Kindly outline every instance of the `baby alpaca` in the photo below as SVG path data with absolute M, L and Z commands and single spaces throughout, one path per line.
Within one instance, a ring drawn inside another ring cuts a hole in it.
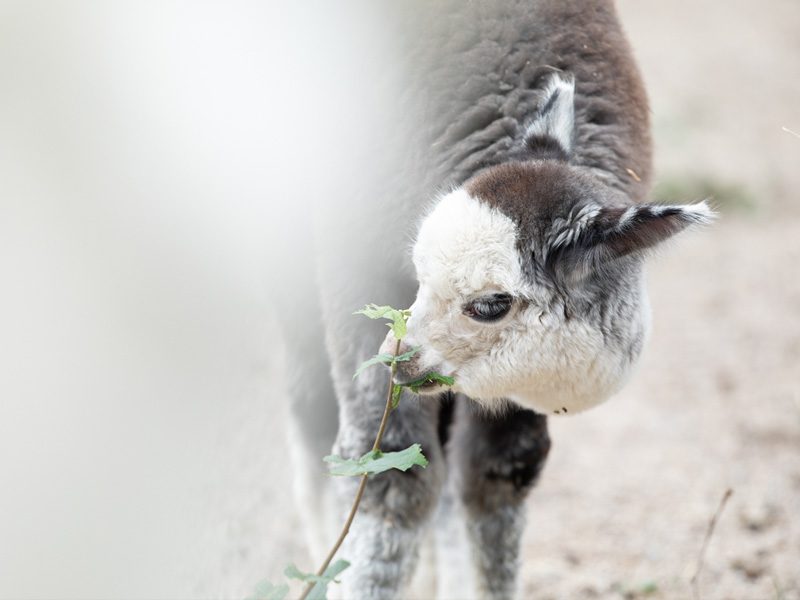
M 377 351 L 382 335 L 372 322 L 349 315 L 367 302 L 413 305 L 404 346 L 420 348 L 412 361 L 400 364 L 395 381 L 402 384 L 434 371 L 456 378 L 451 390 L 432 384 L 415 396 L 405 392 L 382 442 L 386 452 L 420 442 L 431 465 L 406 472 L 390 471 L 372 479 L 341 555 L 353 564 L 342 575 L 341 596 L 348 599 L 408 598 L 425 531 L 436 530 L 437 589 L 441 597 L 509 599 L 515 595 L 519 544 L 524 522 L 523 502 L 535 482 L 550 448 L 546 415 L 575 414 L 606 400 L 624 385 L 646 341 L 649 317 L 642 267 L 648 251 L 689 226 L 709 221 L 712 213 L 705 204 L 667 206 L 648 204 L 651 158 L 647 102 L 642 83 L 610 0 L 491 1 L 420 3 L 392 20 L 415 34 L 403 37 L 411 65 L 403 96 L 420 120 L 405 140 L 411 147 L 390 155 L 391 180 L 364 189 L 366 223 L 325 229 L 338 240 L 321 243 L 314 283 L 299 296 L 316 299 L 324 318 L 326 357 L 318 335 L 287 327 L 290 353 L 304 367 L 292 383 L 296 457 L 319 475 L 319 458 L 331 447 L 324 425 L 339 421 L 333 451 L 344 456 L 359 456 L 371 447 L 387 390 L 386 371 L 374 367 L 352 380 L 357 365 Z M 338 501 L 332 502 L 324 479 L 310 476 L 298 484 L 300 495 L 317 506 L 303 514 L 317 515 L 332 507 L 336 526 L 352 498 L 356 480 L 337 478 Z M 403 214 L 420 221 L 412 253 L 415 281 L 407 276 L 407 255 L 396 233 Z M 370 203 L 387 196 L 409 210 L 386 217 Z M 334 537 L 320 522 L 311 522 L 318 556 Z M 351 275 L 344 277 L 341 263 L 355 265 Z M 457 556 L 460 547 L 469 547 L 465 562 Z M 394 351 L 394 343 L 387 338 L 383 351 Z

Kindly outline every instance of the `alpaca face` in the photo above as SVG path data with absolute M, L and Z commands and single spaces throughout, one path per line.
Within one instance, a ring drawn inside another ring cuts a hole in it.
M 604 351 L 603 334 L 584 319 L 567 319 L 550 287 L 525 276 L 522 257 L 518 247 L 519 229 L 510 217 L 459 190 L 445 197 L 423 223 L 414 251 L 414 260 L 420 285 L 417 298 L 413 306 L 407 343 L 420 348 L 418 360 L 411 365 L 423 373 L 430 370 L 453 376 L 457 382 L 453 388 L 491 407 L 506 398 L 545 413 L 578 412 L 603 400 L 619 386 L 631 363 Z M 441 390 L 433 388 L 422 392 L 435 393 Z M 644 314 L 636 316 L 643 324 Z
M 546 161 L 497 166 L 443 198 L 423 222 L 413 252 L 420 287 L 412 311 L 406 344 L 420 348 L 414 361 L 399 364 L 398 382 L 407 381 L 432 370 L 455 378 L 455 389 L 488 406 L 499 406 L 506 399 L 541 412 L 553 414 L 576 413 L 602 402 L 621 387 L 640 352 L 648 327 L 648 309 L 641 278 L 642 252 L 690 224 L 706 220 L 710 214 L 705 204 L 683 207 L 625 206 L 611 191 L 564 164 Z M 433 385 L 420 393 L 433 395 L 443 390 Z

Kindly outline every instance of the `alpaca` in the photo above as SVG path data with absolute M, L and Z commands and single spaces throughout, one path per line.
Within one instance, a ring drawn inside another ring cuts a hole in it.
M 419 441 L 430 462 L 428 468 L 386 472 L 369 481 L 359 514 L 339 555 L 353 563 L 342 575 L 341 597 L 378 599 L 419 597 L 409 588 L 422 552 L 433 552 L 439 568 L 435 583 L 439 597 L 509 599 L 516 594 L 519 545 L 524 523 L 524 500 L 535 483 L 550 447 L 546 416 L 575 414 L 603 402 L 622 387 L 641 353 L 650 322 L 642 269 L 647 252 L 688 226 L 708 222 L 713 215 L 706 204 L 665 206 L 646 203 L 652 169 L 647 99 L 611 0 L 507 0 L 489 3 L 450 1 L 392 7 L 392 26 L 406 33 L 398 44 L 409 65 L 398 101 L 415 119 L 364 157 L 384 179 L 364 173 L 347 193 L 364 200 L 356 217 L 341 214 L 328 195 L 319 205 L 314 278 L 296 287 L 283 312 L 288 354 L 303 366 L 291 379 L 293 427 L 298 496 L 314 507 L 305 511 L 315 555 L 321 556 L 336 526 L 314 518 L 328 513 L 336 524 L 353 495 L 354 479 L 322 479 L 319 457 L 330 451 L 356 457 L 370 449 L 388 387 L 386 372 L 374 367 L 353 380 L 354 369 L 382 345 L 376 324 L 348 316 L 367 301 L 412 307 L 405 346 L 419 348 L 413 360 L 399 365 L 395 382 L 403 384 L 433 370 L 456 378 L 451 390 L 432 384 L 413 395 L 406 391 L 384 437 L 383 450 L 399 450 Z M 405 225 L 420 222 L 409 261 L 403 240 Z M 389 212 L 374 199 L 388 196 L 399 209 Z M 304 329 L 289 317 L 293 310 L 302 315 Z M 435 531 L 435 544 L 427 545 L 426 531 Z

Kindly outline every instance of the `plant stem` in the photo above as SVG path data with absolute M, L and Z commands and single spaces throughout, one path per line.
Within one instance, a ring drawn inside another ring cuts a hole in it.
M 700 600 L 699 579 L 701 573 L 703 569 L 705 554 L 710 540 L 713 534 L 717 522 L 728 500 L 734 491 L 730 488 L 725 491 L 716 511 L 709 522 L 705 537 L 698 556 L 695 572 L 691 578 L 690 583 L 692 587 L 693 597 L 696 600 Z
M 348 534 L 364 493 L 368 478 L 365 473 L 361 478 L 353 503 L 345 523 L 339 536 L 322 565 L 317 572 L 317 576 L 323 576 Z M 394 387 L 394 376 L 396 372 L 396 363 L 392 362 L 390 370 L 388 393 L 384 410 L 372 449 L 374 451 L 379 450 L 391 410 L 392 399 Z M 305 600 L 315 585 L 315 582 L 309 582 L 298 600 Z M 394 355 L 398 356 L 400 347 L 400 340 L 397 340 Z
M 394 376 L 396 373 L 397 364 L 393 361 L 390 368 L 389 384 L 384 412 L 382 416 L 378 431 L 372 448 L 373 451 L 379 450 L 380 446 L 387 424 L 389 415 L 392 409 L 391 408 L 393 393 L 395 385 L 394 382 Z M 399 353 L 400 345 L 400 340 L 397 340 L 394 354 L 396 357 Z

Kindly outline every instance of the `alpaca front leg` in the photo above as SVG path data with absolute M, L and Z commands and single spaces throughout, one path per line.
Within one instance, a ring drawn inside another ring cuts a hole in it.
M 512 504 L 502 507 L 497 506 L 490 510 L 482 509 L 478 511 L 470 510 L 468 514 L 467 530 L 477 573 L 477 582 L 478 598 L 488 600 L 510 600 L 516 596 L 520 541 L 525 522 L 524 509 L 521 504 Z
M 410 582 L 416 565 L 421 539 L 437 502 L 442 480 L 443 465 L 436 428 L 438 404 L 435 400 L 419 398 L 404 394 L 399 407 L 392 412 L 381 446 L 384 452 L 400 450 L 419 442 L 430 464 L 424 469 L 416 466 L 405 472 L 392 470 L 370 477 L 359 509 L 339 556 L 351 562 L 351 567 L 342 573 L 341 597 L 349 599 L 385 600 L 406 597 L 404 591 Z M 360 456 L 370 449 L 377 430 L 387 389 L 386 371 L 376 369 L 360 382 L 360 394 L 352 396 L 342 404 L 340 431 L 336 446 L 337 453 L 346 457 Z M 358 482 L 356 478 L 336 478 L 343 514 L 352 501 Z
M 457 479 L 460 496 L 466 510 L 467 530 L 477 574 L 477 585 L 480 597 L 493 600 L 511 600 L 516 592 L 519 549 L 525 521 L 524 501 L 535 482 L 549 452 L 550 444 L 545 417 L 525 409 L 510 407 L 499 415 L 488 414 L 465 398 L 459 398 L 451 450 L 457 465 Z
M 348 538 L 342 548 L 341 555 L 352 564 L 342 575 L 340 598 L 345 599 L 386 600 L 408 598 L 408 590 L 419 559 L 420 542 L 423 537 L 422 524 L 410 527 L 399 526 L 388 521 L 385 514 L 358 514 L 352 526 Z

